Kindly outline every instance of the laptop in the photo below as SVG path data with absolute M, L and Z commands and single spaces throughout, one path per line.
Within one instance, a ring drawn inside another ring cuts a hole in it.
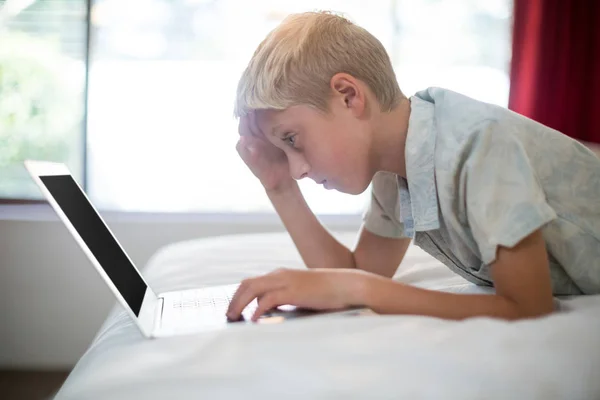
M 156 293 L 144 279 L 134 264 L 118 242 L 84 192 L 74 179 L 67 166 L 63 164 L 44 161 L 26 160 L 24 165 L 52 207 L 105 282 L 145 337 L 153 338 L 195 333 L 208 330 L 223 329 L 250 319 L 257 306 L 255 299 L 242 311 L 242 321 L 229 321 L 226 317 L 226 311 L 239 283 L 186 290 Z M 358 315 L 360 309 L 354 308 L 345 310 L 325 311 L 317 311 L 300 309 L 287 304 L 265 314 L 258 323 L 278 323 L 289 319 L 319 314 L 346 313 Z

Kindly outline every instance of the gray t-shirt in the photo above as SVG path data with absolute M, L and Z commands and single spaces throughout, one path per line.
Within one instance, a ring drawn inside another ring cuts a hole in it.
M 411 111 L 405 151 L 407 180 L 389 172 L 378 172 L 372 183 L 372 201 L 364 216 L 365 229 L 375 234 L 387 237 L 413 237 L 415 243 L 457 273 L 473 283 L 493 286 L 490 266 L 495 260 L 498 246 L 511 247 L 541 227 L 548 251 L 554 295 L 600 294 L 600 159 L 591 150 L 567 136 L 504 108 L 478 101 L 448 90 L 430 87 L 411 98 Z

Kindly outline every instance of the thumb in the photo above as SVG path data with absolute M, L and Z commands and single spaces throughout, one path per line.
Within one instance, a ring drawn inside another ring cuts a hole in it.
M 236 150 L 243 160 L 246 161 L 252 156 L 256 155 L 256 145 L 253 141 L 246 137 L 241 137 L 236 146 Z
M 261 144 L 260 141 L 251 137 L 241 137 L 239 141 L 240 142 L 242 147 L 249 152 L 249 154 L 253 155 L 258 152 L 258 148 Z

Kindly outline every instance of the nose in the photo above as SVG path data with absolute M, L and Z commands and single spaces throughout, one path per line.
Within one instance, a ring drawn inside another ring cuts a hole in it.
M 309 165 L 303 157 L 299 155 L 295 154 L 288 157 L 288 161 L 290 170 L 290 174 L 294 179 L 299 180 L 307 177 L 310 169 Z

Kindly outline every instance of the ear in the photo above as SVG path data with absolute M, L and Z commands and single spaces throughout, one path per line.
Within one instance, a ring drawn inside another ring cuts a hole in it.
M 334 102 L 339 102 L 341 106 L 350 110 L 357 116 L 359 116 L 363 114 L 365 107 L 365 92 L 357 79 L 346 73 L 337 73 L 331 78 L 330 85 L 333 91 Z

